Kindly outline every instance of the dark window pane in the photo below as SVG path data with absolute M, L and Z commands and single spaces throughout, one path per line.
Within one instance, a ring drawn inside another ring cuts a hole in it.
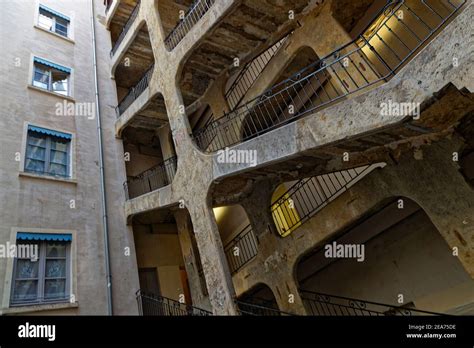
M 52 299 L 65 298 L 66 296 L 65 289 L 66 289 L 65 285 L 66 283 L 64 279 L 53 279 L 51 280 L 45 280 L 44 293 L 45 300 L 46 299 Z
M 38 172 L 44 172 L 45 170 L 45 166 L 43 161 L 34 160 L 30 159 L 26 159 L 25 166 L 25 171 Z
M 28 144 L 26 157 L 30 159 L 45 161 L 45 154 L 46 152 L 44 148 L 30 145 L 29 146 Z
M 34 262 L 30 260 L 26 259 L 17 259 L 16 264 L 15 280 L 16 279 L 21 279 L 36 278 L 38 277 L 39 261 Z
M 55 259 L 51 260 L 46 260 L 45 275 L 48 278 L 58 278 L 65 277 L 66 275 L 66 260 L 64 259 L 53 260 Z
M 49 173 L 53 175 L 67 176 L 68 174 L 67 170 L 67 166 L 58 164 L 51 163 L 50 166 Z
M 67 28 L 68 24 L 68 21 L 62 18 L 58 17 L 56 19 L 56 23 L 62 26 Z
M 50 72 L 48 70 L 39 68 L 35 67 L 33 82 L 33 85 L 40 88 L 49 89 L 49 76 Z
M 48 243 L 46 249 L 46 257 L 66 257 L 66 248 L 67 244 L 65 243 Z
M 42 147 L 46 147 L 46 136 L 44 135 L 42 135 L 36 132 L 30 131 L 28 134 L 28 144 Z
M 50 154 L 50 161 L 53 163 L 65 165 L 67 165 L 68 161 L 67 160 L 67 153 L 58 151 L 52 150 Z
M 27 301 L 36 300 L 37 298 L 37 289 L 38 281 L 34 280 L 29 280 L 27 281 L 15 281 L 15 283 L 13 291 L 13 301 Z
M 67 25 L 67 21 L 66 24 L 62 23 L 61 24 L 59 19 L 57 19 L 56 24 L 56 33 L 57 33 L 63 36 L 67 37 L 67 32 L 68 30 Z
M 51 146 L 52 150 L 62 151 L 63 152 L 67 152 L 68 148 L 68 145 L 69 141 L 67 140 L 56 139 L 52 139 L 51 142 Z

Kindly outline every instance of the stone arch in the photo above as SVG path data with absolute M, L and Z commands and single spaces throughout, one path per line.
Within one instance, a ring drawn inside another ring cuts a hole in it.
M 236 205 L 217 207 L 213 209 L 224 250 L 230 272 L 235 273 L 256 256 L 258 251 L 258 242 L 253 230 L 248 216 L 244 208 L 240 205 Z
M 154 56 L 149 34 L 148 26 L 145 19 L 137 19 L 139 22 L 129 45 L 125 50 L 122 55 L 111 68 L 111 73 L 117 81 L 117 73 L 119 78 L 121 76 L 127 77 L 129 73 L 133 79 L 142 76 L 148 66 L 152 64 L 154 60 Z M 133 58 L 137 52 L 142 52 L 142 55 L 138 59 L 134 59 Z M 128 71 L 124 68 L 130 68 L 130 66 L 134 68 L 134 72 Z M 132 59 L 137 65 L 133 67 L 133 63 L 128 64 Z M 126 56 L 131 54 L 131 58 Z
M 300 294 L 309 312 L 316 315 L 325 315 L 310 293 L 322 294 L 329 298 L 341 296 L 349 298 L 385 303 L 390 306 L 397 307 L 403 306 L 436 312 L 451 312 L 469 309 L 463 308 L 470 299 L 462 292 L 469 288 L 474 294 L 474 282 L 464 268 L 420 204 L 409 198 L 403 197 L 392 197 L 381 202 L 354 223 L 340 231 L 335 232 L 299 257 L 294 264 L 294 277 L 300 290 Z M 348 252 L 350 245 L 353 255 L 337 255 L 331 252 L 337 250 Z
M 271 288 L 266 284 L 262 282 L 256 284 L 246 291 L 239 296 L 236 300 L 239 309 L 242 315 L 248 315 L 267 316 L 280 315 L 279 310 L 278 304 L 275 296 Z

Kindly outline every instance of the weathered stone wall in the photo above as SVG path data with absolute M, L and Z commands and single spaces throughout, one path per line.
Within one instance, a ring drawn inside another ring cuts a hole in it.
M 395 195 L 406 196 L 413 199 L 423 207 L 450 246 L 459 245 L 461 262 L 472 278 L 472 244 L 469 240 L 471 232 L 470 227 L 460 222 L 462 216 L 472 216 L 470 197 L 456 207 L 454 195 L 443 188 L 449 182 L 457 195 L 465 191 L 465 183 L 459 179 L 451 179 L 458 172 L 448 165 L 442 166 L 448 160 L 433 149 L 426 149 L 427 154 L 433 152 L 429 168 L 411 163 L 390 167 L 373 174 L 353 190 L 363 190 L 349 205 L 340 207 L 337 221 L 329 207 L 317 215 L 325 217 L 326 224 L 298 239 L 293 235 L 284 241 L 294 240 L 290 248 L 281 246 L 282 241 L 270 233 L 260 241 L 264 249 L 248 267 L 256 265 L 252 275 L 231 279 L 222 248 L 222 243 L 212 210 L 209 188 L 213 182 L 266 167 L 277 162 L 283 162 L 308 150 L 318 149 L 369 132 L 381 131 L 402 121 L 403 117 L 380 116 L 380 103 L 390 99 L 424 103 L 450 82 L 460 89 L 473 90 L 471 53 L 472 41 L 472 6 L 470 1 L 456 18 L 394 77 L 388 83 L 343 101 L 326 109 L 236 146 L 240 150 L 258 150 L 258 163 L 254 169 L 245 164 L 218 164 L 217 155 L 202 154 L 189 136 L 191 132 L 187 116 L 183 111 L 184 102 L 178 83 L 186 60 L 208 31 L 220 22 L 233 5 L 234 1 L 218 1 L 191 30 L 172 52 L 168 52 L 163 43 L 164 37 L 156 5 L 143 1 L 139 19 L 145 20 L 150 31 L 150 40 L 154 53 L 156 64 L 149 94 L 161 93 L 165 101 L 178 159 L 178 170 L 172 185 L 125 203 L 125 210 L 128 217 L 144 212 L 172 206 L 181 200 L 189 211 L 201 256 L 211 304 L 216 314 L 234 314 L 236 310 L 232 302 L 235 286 L 239 294 L 264 278 L 275 294 L 282 310 L 290 310 L 286 300 L 289 293 L 294 293 L 297 298 L 290 311 L 304 313 L 293 277 L 293 268 L 299 256 L 318 241 L 345 226 L 344 221 L 352 221 L 379 201 Z M 274 70 L 260 86 L 267 86 L 290 60 L 292 54 L 282 54 L 282 58 L 275 63 Z M 436 191 L 433 185 L 420 185 L 405 179 L 416 173 L 420 181 L 431 183 L 433 174 L 438 178 Z M 249 220 L 268 219 L 265 213 L 259 212 Z M 448 120 L 441 119 L 446 127 L 451 126 Z M 444 201 L 446 205 L 438 206 L 433 202 Z M 453 56 L 457 57 L 458 65 L 453 65 Z M 294 50 L 302 46 L 304 42 L 298 42 Z M 379 187 L 381 191 L 373 192 L 373 187 Z M 380 177 L 380 182 L 372 181 Z
M 62 310 L 57 306 L 49 313 L 66 314 L 107 314 L 103 228 L 102 223 L 96 119 L 89 119 L 84 116 L 57 116 L 55 103 L 62 103 L 64 98 L 29 88 L 32 56 L 36 55 L 73 69 L 72 86 L 75 103 L 95 103 L 93 70 L 90 1 L 86 0 L 61 2 L 46 0 L 41 3 L 71 17 L 73 38 L 71 42 L 34 27 L 35 11 L 39 1 L 4 1 L 2 11 L 9 14 L 2 23 L 1 30 L 2 44 L 1 72 L 2 92 L 0 99 L 2 108 L 1 127 L 0 175 L 1 209 L 0 244 L 10 240 L 13 228 L 21 229 L 39 228 L 46 232 L 51 229 L 73 232 L 77 253 L 73 255 L 76 265 L 73 275 L 75 303 L 64 306 Z M 115 114 L 112 106 L 116 104 L 116 91 L 114 82 L 110 80 L 110 70 L 108 54 L 110 47 L 110 36 L 102 25 L 104 7 L 101 2 L 94 1 L 96 8 L 96 19 L 100 100 L 100 108 L 103 125 L 105 163 L 112 272 L 114 276 L 112 283 L 114 295 L 114 309 L 116 314 L 132 314 L 137 312 L 134 296 L 129 287 L 138 288 L 138 281 L 132 234 L 127 226 L 123 209 L 124 195 L 122 185 L 125 178 L 122 142 L 116 139 L 114 130 Z M 15 153 L 19 152 L 23 161 L 22 145 L 25 140 L 23 130 L 26 122 L 45 127 L 73 133 L 75 140 L 73 151 L 73 180 L 55 181 L 39 177 L 34 178 L 21 175 L 19 162 L 15 161 Z M 9 298 L 5 298 L 5 291 L 10 285 L 12 274 L 7 272 L 7 259 L 0 259 L 0 297 L 3 301 L 2 310 L 7 313 Z M 49 306 L 38 306 L 23 310 L 45 310 Z M 124 247 L 131 247 L 131 256 L 124 256 Z M 75 209 L 70 208 L 70 200 L 75 200 Z
M 474 265 L 472 257 L 474 234 L 472 223 L 474 196 L 472 190 L 459 172 L 458 164 L 452 160 L 452 154 L 461 148 L 462 143 L 458 138 L 422 147 L 423 160 L 415 160 L 413 153 L 407 153 L 396 163 L 392 163 L 370 174 L 326 207 L 286 238 L 281 238 L 270 232 L 260 236 L 259 252 L 256 258 L 241 269 L 233 278 L 236 291 L 239 295 L 259 283 L 264 283 L 272 289 L 282 310 L 297 313 L 302 311 L 298 301 L 293 304 L 288 302 L 288 295 L 293 294 L 298 300 L 298 293 L 293 292 L 297 287 L 294 276 L 295 268 L 300 258 L 321 243 L 332 239 L 339 233 L 387 200 L 406 197 L 416 202 L 426 213 L 450 248 L 458 248 L 460 254 L 457 258 L 470 278 L 474 278 Z M 260 206 L 257 200 L 250 210 Z

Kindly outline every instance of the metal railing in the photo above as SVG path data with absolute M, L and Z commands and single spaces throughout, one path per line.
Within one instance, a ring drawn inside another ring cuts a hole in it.
M 119 118 L 137 98 L 142 94 L 144 90 L 148 87 L 152 77 L 154 68 L 154 64 L 152 64 L 147 70 L 144 75 L 135 86 L 131 88 L 126 96 L 122 100 L 115 109 L 116 111 L 117 118 Z
M 317 111 L 356 92 L 360 91 L 381 82 L 386 81 L 397 72 L 400 67 L 421 48 L 436 31 L 459 10 L 466 0 L 444 0 L 436 2 L 421 0 L 391 0 L 377 14 L 372 22 L 357 38 L 285 80 L 272 87 L 259 96 L 217 119 L 194 135 L 197 145 L 208 143 L 200 139 L 212 139 L 211 143 L 203 151 L 212 152 L 248 140 L 293 121 L 311 112 Z
M 139 311 L 139 315 L 144 316 L 209 316 L 214 314 L 206 310 L 182 303 L 172 299 L 155 294 L 143 292 L 141 289 L 136 292 L 136 297 Z
M 256 256 L 258 252 L 258 241 L 254 233 L 253 233 L 251 225 L 249 224 L 234 238 L 224 247 L 224 252 L 226 256 L 231 274 L 235 273 L 242 267 L 246 264 Z
M 321 316 L 412 316 L 423 315 L 427 316 L 440 315 L 444 314 L 420 310 L 406 306 L 395 307 L 396 306 L 346 297 L 331 295 L 305 290 L 300 290 L 300 294 L 304 304 L 310 315 Z
M 385 163 L 374 164 L 312 177 L 299 180 L 277 199 L 274 202 L 271 207 L 272 216 L 279 234 L 284 237 L 288 235 L 308 220 L 323 208 L 346 191 L 357 182 L 377 168 L 384 167 Z
M 245 301 L 235 300 L 235 302 L 241 315 L 248 316 L 292 316 L 296 314 L 294 314 L 282 311 L 279 310 L 277 304 L 273 302 L 257 298 L 253 298 Z
M 248 91 L 253 85 L 270 61 L 276 54 L 288 38 L 289 34 L 288 34 L 244 66 L 238 74 L 231 86 L 226 90 L 225 96 L 231 110 L 238 106 Z
M 189 8 L 184 16 L 167 36 L 165 39 L 165 45 L 169 51 L 173 50 L 181 41 L 192 28 L 204 15 L 210 8 L 214 4 L 215 0 L 195 0 Z
M 140 6 L 140 0 L 138 0 L 137 3 L 131 13 L 124 26 L 111 51 L 110 52 L 110 57 L 112 58 L 126 35 L 138 14 Z
M 250 62 L 245 65 L 226 92 L 225 97 L 231 109 L 232 110 L 240 104 L 248 91 L 258 78 L 273 57 L 279 50 L 290 34 L 288 34 L 272 46 L 266 50 Z M 200 134 L 204 130 L 208 130 L 200 137 L 194 138 L 199 148 L 206 150 L 217 135 L 217 129 L 213 132 L 214 127 L 209 127 L 211 124 L 215 126 L 214 117 L 209 119 L 203 127 L 195 132 L 195 134 Z
M 134 177 L 127 180 L 124 184 L 125 191 L 127 200 L 135 198 L 142 195 L 156 190 L 171 184 L 177 169 L 177 157 L 174 156 Z
M 270 208 L 278 233 L 283 237 L 288 235 L 307 221 L 319 211 L 364 177 L 377 168 L 385 167 L 385 163 L 374 164 L 312 177 L 300 180 L 293 185 L 283 194 L 273 202 Z M 231 274 L 234 274 L 249 262 L 257 256 L 258 252 L 258 246 L 259 242 L 252 229 L 250 223 L 241 230 L 232 240 L 225 245 L 224 250 L 228 263 Z

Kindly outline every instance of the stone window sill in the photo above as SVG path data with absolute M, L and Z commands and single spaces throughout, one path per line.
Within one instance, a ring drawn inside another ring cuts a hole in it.
M 74 308 L 78 308 L 80 305 L 76 302 L 72 303 L 68 302 L 66 303 L 60 303 L 40 304 L 24 306 L 15 306 L 7 308 L 0 310 L 0 315 L 17 314 L 23 314 L 43 311 L 56 310 Z
M 43 31 L 54 36 L 64 40 L 70 43 L 75 44 L 74 40 L 70 39 L 72 38 L 66 37 L 61 35 L 46 29 L 41 27 L 37 25 L 34 25 L 35 28 L 39 30 Z
M 38 179 L 48 180 L 62 182 L 69 183 L 77 185 L 77 180 L 72 178 L 64 178 L 51 176 L 44 174 L 46 175 L 32 173 L 20 171 L 19 174 L 20 177 L 26 177 Z
M 28 84 L 27 88 L 37 91 L 53 96 L 71 101 L 71 102 L 75 103 L 75 99 L 73 97 L 69 96 L 67 96 L 57 93 L 41 88 Z

